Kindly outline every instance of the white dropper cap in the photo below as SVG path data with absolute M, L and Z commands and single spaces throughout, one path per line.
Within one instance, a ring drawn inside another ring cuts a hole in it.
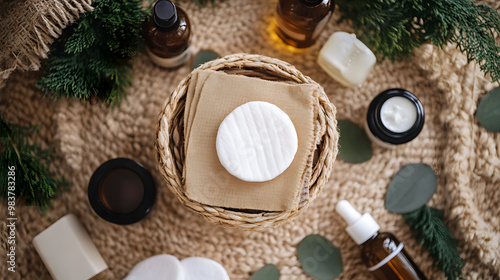
M 365 242 L 379 231 L 380 227 L 371 215 L 367 213 L 361 215 L 347 200 L 342 200 L 337 203 L 336 210 L 347 223 L 346 231 L 357 244 L 359 245 Z

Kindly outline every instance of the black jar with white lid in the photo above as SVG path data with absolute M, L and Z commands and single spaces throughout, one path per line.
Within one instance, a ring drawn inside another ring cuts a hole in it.
M 386 148 L 393 148 L 397 146 L 411 141 L 418 136 L 424 126 L 425 120 L 424 107 L 417 97 L 408 91 L 403 89 L 390 89 L 384 91 L 374 98 L 369 107 L 367 112 L 365 129 L 370 138 L 375 142 Z
M 93 209 L 100 217 L 109 222 L 122 225 L 132 224 L 144 218 L 150 211 L 155 202 L 156 190 L 154 180 L 150 172 L 137 162 L 126 158 L 115 158 L 104 163 L 96 169 L 90 180 L 88 188 L 88 195 L 89 201 Z

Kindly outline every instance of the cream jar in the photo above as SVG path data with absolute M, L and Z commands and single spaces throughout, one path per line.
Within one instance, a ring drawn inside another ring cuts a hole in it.
M 424 110 L 422 104 L 415 95 L 404 89 L 390 89 L 381 93 L 373 99 L 369 106 L 366 117 L 365 130 L 372 141 L 386 148 L 393 148 L 399 145 L 404 144 L 414 139 L 421 131 L 424 125 L 425 119 Z
M 104 163 L 95 171 L 90 180 L 88 188 L 88 196 L 90 204 L 95 212 L 102 218 L 109 222 L 121 225 L 127 225 L 137 222 L 145 217 L 150 211 L 154 205 L 156 194 L 156 189 L 153 177 L 148 170 L 138 163 L 130 159 L 124 158 L 115 158 Z

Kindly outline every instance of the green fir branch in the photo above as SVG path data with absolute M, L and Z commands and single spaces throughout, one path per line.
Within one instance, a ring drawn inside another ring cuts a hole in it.
M 62 189 L 68 189 L 71 184 L 64 177 L 56 178 L 50 175 L 48 165 L 50 161 L 54 156 L 52 149 L 43 149 L 38 145 L 29 143 L 28 138 L 31 134 L 38 131 L 38 127 L 32 127 L 9 124 L 0 116 L 0 151 L 3 151 L 0 155 L 0 196 L 7 199 L 9 190 L 9 177 L 7 172 L 11 166 L 15 166 L 15 189 L 14 191 L 16 199 L 23 198 L 27 205 L 35 205 L 41 213 L 46 213 L 47 207 L 51 205 L 50 199 L 56 195 Z
M 464 264 L 458 252 L 457 247 L 458 242 L 452 235 L 443 221 L 443 211 L 424 205 L 424 206 L 412 212 L 407 213 L 402 215 L 411 229 L 417 232 L 417 236 L 426 247 L 440 268 L 450 280 L 457 279 L 462 279 L 461 275 Z
M 46 67 L 45 75 L 37 81 L 37 86 L 43 90 L 48 95 L 54 98 L 63 97 L 74 97 L 86 100 L 96 95 L 111 105 L 119 104 L 125 96 L 125 88 L 131 85 L 131 60 L 136 54 L 141 41 L 140 33 L 143 21 L 147 15 L 147 11 L 141 9 L 139 0 L 97 0 L 93 2 L 94 10 L 86 13 L 74 24 L 66 28 L 63 33 L 54 43 Z
M 487 5 L 475 5 L 474 0 L 338 0 L 337 4 L 342 15 L 341 21 L 347 19 L 351 21 L 361 40 L 369 46 L 383 59 L 387 58 L 391 60 L 409 57 L 414 49 L 429 41 L 440 48 L 450 43 L 455 43 L 460 51 L 466 53 L 469 62 L 474 60 L 480 65 L 480 69 L 486 74 L 490 74 L 493 81 L 500 81 L 500 46 L 496 45 L 494 35 L 500 33 L 500 13 Z

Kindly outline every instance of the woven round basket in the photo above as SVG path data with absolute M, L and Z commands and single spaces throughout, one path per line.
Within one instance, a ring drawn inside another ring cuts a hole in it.
M 237 227 L 249 230 L 261 230 L 268 227 L 280 224 L 295 217 L 306 208 L 309 203 L 317 196 L 328 179 L 338 151 L 337 144 L 339 135 L 337 130 L 336 109 L 330 102 L 321 86 L 318 100 L 319 107 L 316 125 L 320 127 L 322 134 L 316 149 L 311 178 L 308 185 L 304 186 L 301 193 L 302 196 L 296 210 L 275 212 L 248 210 L 229 209 L 207 205 L 189 199 L 186 195 L 183 174 L 185 161 L 184 138 L 184 110 L 187 90 L 190 83 L 191 75 L 188 75 L 177 87 L 166 101 L 160 114 L 157 125 L 156 144 L 159 169 L 170 189 L 184 205 L 198 213 L 210 221 L 224 226 Z M 222 58 L 205 63 L 196 69 L 206 69 L 225 72 L 229 74 L 250 76 L 267 80 L 282 81 L 298 84 L 304 83 L 318 85 L 312 79 L 304 75 L 293 66 L 283 61 L 265 56 L 244 54 L 240 53 L 226 56 Z

